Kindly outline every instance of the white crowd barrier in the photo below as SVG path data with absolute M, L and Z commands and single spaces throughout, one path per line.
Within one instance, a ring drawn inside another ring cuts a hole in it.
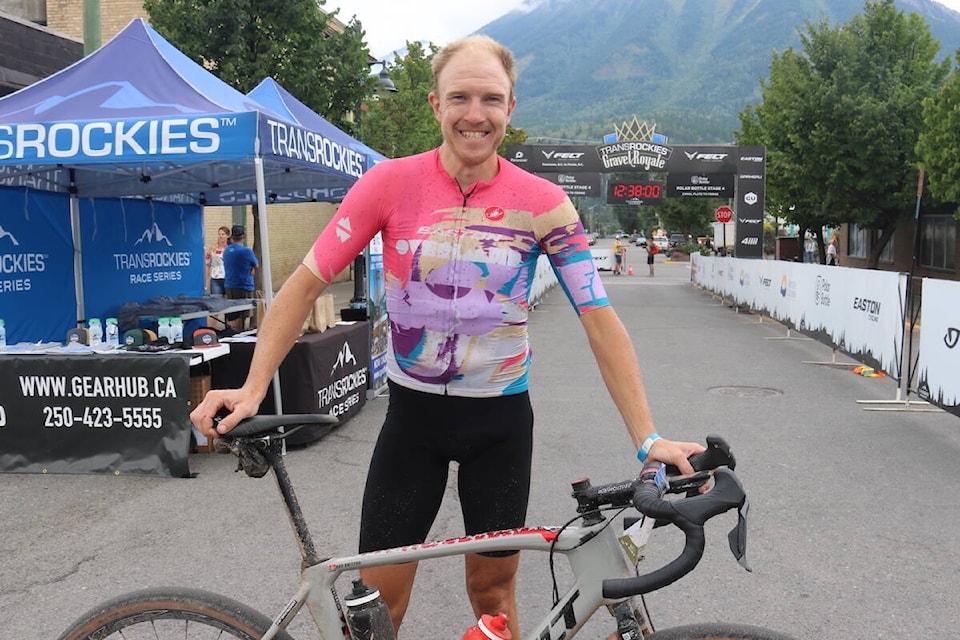
M 917 393 L 919 397 L 956 415 L 960 415 L 960 341 L 960 282 L 925 278 L 922 281 L 921 321 L 916 378 L 917 382 Z
M 692 280 L 704 289 L 733 300 L 738 305 L 769 316 L 791 328 L 827 344 L 846 354 L 899 380 L 902 366 L 907 275 L 902 273 L 805 264 L 782 261 L 741 259 L 726 257 L 713 257 L 694 254 L 692 258 Z

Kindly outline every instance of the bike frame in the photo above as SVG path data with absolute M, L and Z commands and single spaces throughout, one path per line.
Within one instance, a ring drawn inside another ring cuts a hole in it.
M 495 532 L 392 549 L 330 558 L 303 570 L 299 589 L 280 614 L 263 640 L 271 640 L 278 629 L 285 629 L 305 604 L 309 609 L 323 640 L 351 639 L 344 621 L 343 610 L 334 585 L 342 574 L 365 568 L 483 552 L 510 550 L 527 550 L 558 553 L 566 557 L 573 572 L 573 583 L 546 615 L 525 633 L 526 640 L 556 640 L 573 637 L 599 607 L 616 605 L 632 598 L 609 599 L 602 597 L 602 584 L 605 579 L 635 576 L 635 570 L 628 562 L 617 538 L 614 519 L 604 518 L 598 523 L 588 526 L 528 528 Z

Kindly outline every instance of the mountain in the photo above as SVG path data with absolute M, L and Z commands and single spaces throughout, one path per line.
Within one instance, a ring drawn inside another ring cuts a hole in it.
M 760 79 L 768 76 L 773 51 L 801 50 L 800 33 L 806 33 L 806 21 L 817 23 L 826 18 L 835 27 L 864 10 L 864 0 L 540 0 L 530 0 L 527 10 L 512 12 L 478 30 L 509 46 L 516 56 L 519 75 L 517 89 L 519 101 L 511 123 L 524 129 L 530 138 L 596 140 L 633 116 L 653 124 L 676 144 L 732 142 L 739 125 L 737 115 L 746 105 L 760 102 Z M 930 0 L 896 0 L 899 9 L 923 15 L 941 46 L 941 57 L 952 56 L 960 46 L 960 14 Z

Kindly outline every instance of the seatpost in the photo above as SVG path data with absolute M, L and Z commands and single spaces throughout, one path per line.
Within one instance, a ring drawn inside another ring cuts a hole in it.
M 312 566 L 319 563 L 320 559 L 317 554 L 307 525 L 287 471 L 280 451 L 281 443 L 275 441 L 269 446 L 267 454 L 271 465 L 292 526 L 299 545 L 304 566 Z

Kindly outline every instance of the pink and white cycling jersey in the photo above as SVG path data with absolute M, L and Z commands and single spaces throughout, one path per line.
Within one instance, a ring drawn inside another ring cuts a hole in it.
M 578 315 L 609 304 L 576 210 L 560 188 L 499 158 L 499 174 L 489 182 L 476 183 L 465 193 L 440 164 L 438 149 L 418 155 L 379 163 L 349 191 L 340 208 L 304 260 L 305 265 L 326 283 L 345 268 L 377 233 L 382 231 L 387 309 L 391 329 L 387 368 L 389 378 L 404 386 L 423 391 L 473 397 L 506 395 L 526 391 L 531 353 L 527 335 L 528 299 L 539 256 L 545 253 Z

